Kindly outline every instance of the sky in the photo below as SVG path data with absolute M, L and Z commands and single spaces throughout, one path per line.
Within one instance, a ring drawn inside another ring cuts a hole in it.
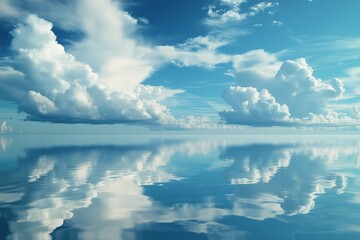
M 298 130 L 313 129 L 358 130 L 360 123 L 360 90 L 357 83 L 360 76 L 360 2 L 356 0 L 288 0 L 270 1 L 240 0 L 200 0 L 194 1 L 172 0 L 75 0 L 1 0 L 0 8 L 0 133 L 77 133 L 144 133 L 154 131 L 181 130 L 228 131 L 257 131 L 265 129 Z

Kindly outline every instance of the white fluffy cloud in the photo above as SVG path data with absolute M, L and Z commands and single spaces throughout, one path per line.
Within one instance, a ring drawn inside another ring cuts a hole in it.
M 329 81 L 322 81 L 321 79 L 314 77 L 312 68 L 306 63 L 305 59 L 301 58 L 294 61 L 288 61 L 284 62 L 275 77 L 273 82 L 275 86 L 273 87 L 269 86 L 270 91 L 272 91 L 275 96 L 278 96 L 279 100 L 287 104 L 291 110 L 292 115 L 296 117 L 305 117 L 310 113 L 319 114 L 323 114 L 327 112 L 326 104 L 329 100 L 333 100 L 339 97 L 343 94 L 344 90 L 343 84 L 341 80 L 336 78 Z
M 227 122 L 231 123 L 251 125 L 259 125 L 259 121 L 264 125 L 277 125 L 280 121 L 284 124 L 320 124 L 319 119 L 324 118 L 323 124 L 341 122 L 349 122 L 350 120 L 344 115 L 333 112 L 328 108 L 327 103 L 340 97 L 344 92 L 344 86 L 341 80 L 336 78 L 329 81 L 324 81 L 318 78 L 313 75 L 313 70 L 303 58 L 295 60 L 289 60 L 282 63 L 278 61 L 276 55 L 267 53 L 262 50 L 256 50 L 234 57 L 234 70 L 231 74 L 235 79 L 238 87 L 232 87 L 222 95 L 224 99 L 233 108 L 229 111 L 220 112 L 221 117 Z M 265 105 L 260 93 L 261 93 L 269 99 Z M 334 122 L 329 119 L 338 119 Z
M 231 61 L 231 57 L 225 54 L 216 53 L 213 49 L 201 48 L 195 51 L 187 50 L 181 47 L 169 46 L 159 46 L 155 48 L 160 52 L 163 58 L 179 66 L 189 67 L 190 66 L 196 66 L 200 67 L 213 68 L 215 65 L 229 62 Z
M 169 123 L 173 118 L 167 108 L 159 102 L 183 91 L 177 90 L 170 90 L 162 87 L 144 86 L 135 81 L 134 85 L 130 91 L 107 84 L 107 80 L 103 83 L 103 78 L 88 65 L 78 61 L 73 55 L 65 52 L 64 47 L 57 42 L 51 23 L 34 15 L 29 15 L 24 24 L 19 24 L 12 33 L 13 39 L 11 44 L 12 50 L 16 53 L 12 67 L 2 67 L 2 90 L 6 99 L 18 102 L 20 110 L 28 114 L 28 119 L 58 122 L 79 122 L 102 123 L 111 123 L 135 121 L 144 121 L 154 123 Z M 113 77 L 119 77 L 116 73 Z M 132 78 L 127 79 L 134 82 Z M 123 77 L 128 77 L 125 73 Z
M 232 86 L 228 91 L 224 92 L 222 96 L 227 103 L 231 105 L 232 109 L 230 110 L 219 112 L 220 116 L 228 123 L 234 124 L 262 126 L 273 125 L 285 125 L 290 119 L 290 115 L 288 106 L 279 104 L 273 96 L 265 89 L 258 93 L 257 88 L 247 87 Z
M 56 26 L 66 30 L 76 30 L 83 35 L 80 39 L 69 43 L 65 48 L 57 42 L 56 36 L 52 30 L 53 23 L 31 14 L 25 18 L 13 16 L 24 24 L 18 24 L 12 32 L 13 39 L 11 45 L 14 55 L 13 59 L 0 68 L 1 98 L 18 103 L 20 110 L 28 114 L 28 119 L 41 121 L 62 122 L 106 123 L 133 122 L 159 123 L 179 127 L 191 128 L 196 126 L 211 127 L 208 122 L 199 124 L 204 118 L 198 118 L 190 116 L 191 121 L 175 119 L 161 101 L 183 91 L 166 89 L 162 87 L 146 86 L 140 84 L 150 76 L 153 71 L 163 64 L 172 63 L 181 66 L 195 66 L 211 68 L 218 64 L 227 63 L 232 60 L 231 56 L 217 52 L 218 48 L 229 43 L 230 38 L 210 34 L 204 37 L 197 37 L 175 46 L 150 46 L 139 40 L 136 36 L 137 20 L 121 9 L 120 2 L 109 0 L 102 1 L 79 1 L 75 2 L 67 1 L 61 3 L 47 2 L 38 6 L 34 6 L 33 10 L 43 16 L 55 22 Z M 28 15 L 22 3 L 18 1 L 6 2 L 6 6 L 16 9 L 23 16 Z M 50 9 L 67 9 L 65 17 L 55 13 L 50 15 L 46 12 Z
M 240 55 L 233 56 L 233 66 L 234 70 L 230 73 L 236 80 L 241 77 L 241 79 L 247 82 L 250 81 L 255 84 L 260 84 L 268 80 L 273 79 L 281 65 L 281 63 L 277 58 L 276 54 L 271 54 L 267 52 L 262 49 L 255 49 L 257 50 L 252 50 Z

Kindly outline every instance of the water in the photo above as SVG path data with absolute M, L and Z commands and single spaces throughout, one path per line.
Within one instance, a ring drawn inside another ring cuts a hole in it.
M 360 239 L 360 140 L 350 137 L 292 137 L 258 136 L 177 138 L 121 137 L 97 136 L 17 136 L 0 138 L 0 239 L 40 240 L 47 239 L 156 239 L 247 239 L 251 240 L 312 239 Z

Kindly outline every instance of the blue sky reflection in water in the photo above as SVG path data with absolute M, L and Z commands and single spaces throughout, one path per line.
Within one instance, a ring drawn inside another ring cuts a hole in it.
M 305 138 L 289 141 L 272 137 L 244 137 L 221 139 L 162 139 L 126 141 L 122 138 L 88 142 L 75 140 L 73 145 L 69 136 L 57 137 L 58 142 L 43 139 L 41 144 L 32 136 L 19 138 L 15 137 L 1 137 L 0 188 L 0 239 L 146 239 L 348 239 L 359 239 L 360 210 L 359 177 L 360 162 L 359 141 L 352 138 Z

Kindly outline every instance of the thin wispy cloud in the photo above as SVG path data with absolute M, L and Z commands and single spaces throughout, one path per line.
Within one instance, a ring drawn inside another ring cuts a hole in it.
M 208 6 L 208 10 L 207 15 L 209 16 L 205 19 L 205 23 L 210 26 L 224 28 L 226 28 L 227 24 L 232 24 L 244 21 L 245 20 L 250 17 L 256 16 L 258 14 L 265 11 L 267 9 L 272 8 L 278 5 L 278 3 L 268 2 L 261 2 L 253 5 L 246 11 L 242 9 L 243 4 L 247 2 L 242 0 L 240 1 L 234 0 L 236 1 L 230 0 L 221 0 L 216 3 L 218 4 Z

